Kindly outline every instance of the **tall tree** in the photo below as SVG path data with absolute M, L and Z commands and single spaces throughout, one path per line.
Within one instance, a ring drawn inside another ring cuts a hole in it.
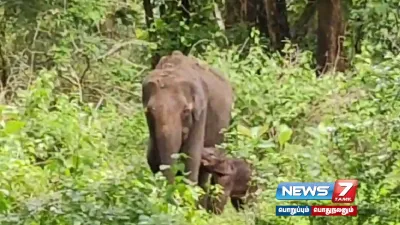
M 150 28 L 150 27 L 154 20 L 153 11 L 153 7 L 150 0 L 143 0 L 143 5 L 145 13 L 145 19 L 147 27 Z
M 318 37 L 317 44 L 317 76 L 318 76 L 334 68 L 337 71 L 344 71 L 345 67 L 344 55 L 343 47 L 344 23 L 341 2 L 341 0 L 317 0 L 318 24 L 318 28 L 317 33 Z
M 154 41 L 154 35 L 151 31 L 151 26 L 154 21 L 153 6 L 150 0 L 143 0 L 143 5 L 145 13 L 145 19 L 147 27 L 149 31 L 149 39 L 152 41 Z M 154 69 L 161 57 L 157 52 L 151 56 L 151 68 Z M 161 10 L 161 6 L 160 9 L 161 13 L 163 13 Z
M 183 17 L 186 19 L 186 23 L 188 23 L 190 19 L 190 4 L 189 0 L 182 0 L 181 3 L 181 9 Z
M 225 26 L 226 28 L 230 28 L 238 24 L 238 23 L 245 22 L 246 24 L 253 25 L 256 23 L 257 15 L 257 0 L 226 0 L 225 3 L 225 17 L 224 15 L 225 22 Z
M 316 13 L 316 1 L 318 0 L 308 0 L 308 1 L 301 15 L 297 21 L 294 24 L 291 30 L 291 33 L 292 41 L 298 41 L 302 37 L 306 36 L 310 26 L 310 23 L 314 17 Z
M 3 47 L 3 43 L 6 43 L 6 31 L 5 33 L 6 28 L 6 24 L 5 17 L 3 17 L 0 22 L 0 69 L 1 67 L 0 76 L 0 92 L 1 92 L 6 88 L 9 75 L 9 60 L 7 56 L 5 55 L 5 51 Z
M 268 32 L 273 48 L 277 50 L 281 50 L 285 44 L 282 42 L 285 38 L 290 38 L 290 31 L 287 16 L 286 0 L 264 0 L 264 4 L 267 20 Z

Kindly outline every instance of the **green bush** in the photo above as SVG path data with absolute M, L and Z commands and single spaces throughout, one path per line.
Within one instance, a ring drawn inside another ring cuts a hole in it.
M 265 190 L 261 205 L 263 212 L 256 217 L 269 224 L 276 205 L 281 204 L 274 200 L 276 188 L 280 181 L 333 181 L 340 178 L 357 178 L 360 184 L 355 204 L 361 208 L 357 219 L 342 218 L 328 219 L 310 218 L 313 224 L 339 223 L 354 224 L 389 224 L 399 220 L 399 182 L 396 178 L 399 174 L 399 105 L 398 97 L 400 93 L 398 57 L 388 57 L 385 62 L 379 65 L 373 65 L 367 60 L 369 55 L 360 56 L 355 65 L 357 70 L 345 75 L 339 74 L 317 79 L 309 68 L 309 53 L 300 53 L 288 48 L 289 55 L 296 54 L 295 61 L 275 57 L 269 58 L 258 48 L 253 48 L 246 60 L 236 61 L 236 49 L 224 54 L 219 51 L 208 51 L 210 60 L 230 74 L 230 78 L 235 85 L 236 98 L 234 124 L 228 133 L 229 141 L 225 145 L 234 155 L 251 159 L 257 165 L 261 180 L 265 182 Z M 300 224 L 302 219 L 292 219 L 281 223 Z M 290 202 L 294 204 L 303 204 L 300 202 Z M 322 204 L 315 202 L 308 202 L 312 204 Z
M 118 104 L 109 103 L 104 107 L 79 103 L 79 96 L 61 94 L 57 92 L 57 79 L 54 71 L 42 71 L 40 76 L 28 90 L 20 91 L 14 105 L 4 105 L 0 107 L 1 122 L 0 139 L 0 224 L 209 224 L 214 223 L 229 224 L 398 224 L 400 212 L 399 190 L 400 184 L 399 138 L 400 132 L 399 105 L 400 57 L 390 56 L 380 65 L 373 65 L 367 60 L 369 55 L 361 55 L 355 65 L 355 70 L 346 74 L 336 74 L 317 79 L 314 72 L 310 67 L 310 53 L 297 51 L 288 45 L 286 58 L 275 55 L 267 57 L 260 46 L 251 47 L 247 58 L 239 58 L 237 48 L 222 50 L 210 45 L 205 54 L 198 57 L 221 69 L 229 78 L 234 86 L 235 94 L 235 108 L 233 114 L 233 122 L 226 135 L 227 139 L 223 145 L 232 156 L 250 159 L 257 169 L 257 181 L 262 184 L 263 191 L 254 206 L 241 213 L 236 213 L 230 205 L 221 216 L 208 215 L 204 210 L 196 209 L 196 202 L 201 191 L 178 182 L 175 186 L 168 186 L 162 176 L 152 176 L 145 161 L 145 152 L 148 132 L 139 100 L 133 106 L 132 112 L 126 113 L 120 110 Z M 275 206 L 285 204 L 327 204 L 331 202 L 278 202 L 275 198 L 276 186 L 283 181 L 333 181 L 339 178 L 357 178 L 360 183 L 355 204 L 359 206 L 359 216 L 355 218 L 340 217 L 336 218 L 287 218 L 275 216 Z
M 276 225 L 329 224 L 400 225 L 400 109 L 400 58 L 398 54 L 397 2 L 355 1 L 347 8 L 351 39 L 344 43 L 353 67 L 346 74 L 334 73 L 316 79 L 312 52 L 302 51 L 288 44 L 281 54 L 268 52 L 263 38 L 253 31 L 247 41 L 248 27 L 237 26 L 223 35 L 213 17 L 213 1 L 193 2 L 192 22 L 186 23 L 181 19 L 181 12 L 173 7 L 161 20 L 156 16 L 152 29 L 144 29 L 142 1 L 72 0 L 22 1 L 0 3 L 0 46 L 1 76 L 7 72 L 10 79 L 7 90 L 0 89 L 0 224 L 43 225 L 137 224 L 142 225 L 185 224 Z M 175 185 L 168 185 L 161 175 L 154 176 L 150 171 L 145 160 L 148 131 L 141 104 L 141 81 L 148 68 L 148 57 L 152 52 L 165 53 L 176 49 L 189 51 L 224 72 L 234 86 L 235 98 L 232 123 L 226 133 L 226 141 L 221 145 L 234 157 L 245 158 L 252 162 L 257 169 L 255 180 L 260 183 L 263 190 L 255 203 L 243 212 L 238 213 L 229 205 L 221 216 L 210 215 L 195 205 L 203 191 L 199 188 L 187 186 L 181 178 Z M 333 181 L 340 178 L 356 178 L 360 183 L 355 204 L 359 206 L 359 216 L 354 218 L 275 217 L 275 206 L 287 204 L 331 204 L 331 201 L 276 201 L 275 194 L 278 183 L 285 181 Z M 110 38 L 96 30 L 109 16 L 124 7 L 131 9 L 131 26 L 122 25 L 120 20 L 114 27 L 119 37 Z M 292 19 L 299 17 L 305 5 L 303 1 L 291 1 L 289 9 Z M 361 39 L 361 54 L 355 54 L 352 45 Z M 310 34 L 302 44 L 315 43 L 315 38 Z M 229 43 L 244 42 L 243 46 L 227 47 Z

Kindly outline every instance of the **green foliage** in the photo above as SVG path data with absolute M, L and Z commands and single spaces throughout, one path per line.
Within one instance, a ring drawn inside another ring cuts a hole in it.
M 346 42 L 349 52 L 359 35 L 363 36 L 360 52 L 354 52 L 353 68 L 344 74 L 331 74 L 318 79 L 314 75 L 312 51 L 301 51 L 288 43 L 284 50 L 285 56 L 265 51 L 264 40 L 256 29 L 251 31 L 249 41 L 241 43 L 248 35 L 248 27 L 236 26 L 231 33 L 223 34 L 215 23 L 213 1 L 192 1 L 191 21 L 185 21 L 177 1 L 166 1 L 168 14 L 156 16 L 154 25 L 150 30 L 144 29 L 142 1 L 70 0 L 23 1 L 5 1 L 0 6 L 1 27 L 0 50 L 1 76 L 8 75 L 8 85 L 0 88 L 0 224 L 34 225 L 39 224 L 130 224 L 151 225 L 174 224 L 252 224 L 256 225 L 277 224 L 311 224 L 315 225 L 336 224 L 394 225 L 400 223 L 400 162 L 399 157 L 400 141 L 400 59 L 398 55 L 397 2 L 353 1 L 348 12 L 350 36 L 354 38 Z M 256 169 L 255 181 L 261 185 L 263 191 L 253 204 L 243 212 L 237 213 L 230 205 L 221 216 L 211 215 L 195 206 L 203 190 L 186 185 L 182 177 L 173 185 L 168 185 L 164 177 L 151 173 L 145 159 L 148 131 L 141 104 L 141 81 L 148 67 L 148 54 L 155 50 L 162 55 L 176 49 L 193 52 L 200 58 L 224 72 L 234 86 L 235 100 L 232 123 L 226 134 L 226 141 L 221 145 L 234 157 L 244 158 L 252 162 Z M 355 218 L 287 218 L 275 216 L 275 206 L 283 204 L 330 204 L 330 202 L 278 202 L 275 198 L 276 186 L 283 181 L 332 181 L 339 178 L 357 178 L 360 183 L 355 204 L 359 206 L 359 216 Z M 127 9 L 125 17 L 117 19 L 110 35 L 101 28 L 119 9 Z M 291 17 L 298 18 L 306 1 L 289 2 Z M 359 25 L 363 27 L 361 34 L 355 33 Z M 225 46 L 230 42 L 241 46 Z M 156 6 L 165 2 L 155 1 Z
M 280 181 L 330 181 L 343 177 L 359 179 L 361 186 L 358 192 L 356 203 L 360 208 L 359 217 L 353 220 L 348 218 L 329 218 L 291 219 L 290 222 L 285 219 L 274 218 L 272 223 L 293 224 L 307 224 L 309 219 L 314 224 L 387 224 L 399 220 L 398 216 L 389 217 L 398 214 L 398 190 L 400 183 L 394 179 L 399 175 L 398 134 L 399 113 L 397 100 L 400 90 L 397 82 L 399 76 L 398 57 L 387 58 L 383 64 L 376 66 L 365 60 L 368 56 L 360 56 L 356 64 L 356 76 L 328 76 L 322 79 L 316 79 L 308 68 L 307 61 L 309 53 L 299 53 L 294 63 L 290 59 L 266 57 L 258 47 L 253 47 L 247 59 L 238 61 L 234 50 L 223 53 L 209 49 L 207 59 L 228 73 L 235 86 L 236 100 L 234 118 L 234 123 L 228 134 L 228 141 L 224 144 L 234 156 L 250 159 L 257 166 L 260 182 L 265 182 L 265 188 L 260 205 L 262 211 L 255 215 L 260 220 L 265 222 L 255 224 L 270 224 L 276 204 L 291 204 L 279 203 L 274 200 L 276 188 Z
M 208 224 L 213 222 L 239 224 L 306 224 L 310 221 L 314 224 L 388 224 L 398 220 L 400 202 L 398 196 L 400 166 L 398 158 L 399 122 L 398 100 L 399 57 L 388 58 L 383 65 L 374 66 L 362 58 L 357 63 L 358 77 L 331 76 L 317 80 L 307 65 L 308 53 L 299 53 L 296 64 L 285 58 L 264 56 L 260 47 L 252 47 L 249 56 L 243 60 L 238 60 L 235 49 L 225 52 L 209 46 L 204 59 L 226 71 L 234 85 L 236 96 L 233 124 L 228 133 L 225 146 L 233 155 L 251 160 L 257 169 L 257 181 L 263 185 L 263 191 L 255 206 L 243 213 L 235 213 L 230 205 L 222 216 L 210 216 L 195 206 L 200 192 L 180 182 L 172 186 L 167 186 L 164 178 L 160 176 L 153 177 L 145 163 L 144 150 L 146 146 L 147 128 L 139 105 L 135 113 L 128 115 L 120 114 L 112 103 L 101 110 L 92 105 L 80 105 L 76 98 L 55 92 L 55 72 L 44 70 L 30 89 L 19 94 L 17 104 L 13 106 L 1 106 L 1 183 L 0 208 L 3 215 L 0 219 L 2 224 L 28 223 L 83 224 Z M 288 203 L 278 203 L 274 198 L 277 184 L 282 181 L 328 181 L 346 177 L 359 179 L 361 185 L 355 202 L 360 207 L 360 214 L 356 219 L 344 218 L 280 218 L 274 216 L 275 205 Z M 391 70 L 385 70 L 385 66 L 391 66 Z
M 165 14 L 161 14 L 158 18 L 155 18 L 154 26 L 150 30 L 151 34 L 154 35 L 153 40 L 157 40 L 156 42 L 158 48 L 156 52 L 162 56 L 170 53 L 174 50 L 179 49 L 187 53 L 194 48 L 199 47 L 198 50 L 202 50 L 201 45 L 197 46 L 198 44 L 218 41 L 218 42 L 225 41 L 215 21 L 214 14 L 214 1 L 206 0 L 208 1 L 190 1 L 190 19 L 187 19 L 184 15 L 187 9 L 183 9 L 182 5 L 180 0 L 173 0 L 171 1 L 166 1 L 165 3 L 156 1 L 156 6 L 163 5 L 166 9 Z
M 358 48 L 364 48 L 363 50 L 373 53 L 372 59 L 379 62 L 384 54 L 389 51 L 394 54 L 398 54 L 400 50 L 399 45 L 400 30 L 399 23 L 399 11 L 400 3 L 395 0 L 384 1 L 364 0 L 352 0 L 350 6 L 351 10 L 348 16 L 350 21 L 348 29 L 353 31 L 350 40 Z
M 141 111 L 128 117 L 119 116 L 113 107 L 98 111 L 93 107 L 79 106 L 75 98 L 70 100 L 66 95 L 54 95 L 52 80 L 53 76 L 51 72 L 44 72 L 31 90 L 21 97 L 22 101 L 18 106 L 18 112 L 7 106 L 2 107 L 2 120 L 4 127 L 1 131 L 1 193 L 1 224 L 11 224 L 15 223 L 30 224 L 34 223 L 79 224 L 157 224 L 160 219 L 165 223 L 166 215 L 175 221 L 185 220 L 196 222 L 206 212 L 195 210 L 195 206 L 198 190 L 188 187 L 182 183 L 172 187 L 166 187 L 164 177 L 153 178 L 143 161 L 143 152 L 146 129 Z M 57 99 L 56 104 L 50 107 L 52 99 Z M 174 204 L 168 203 L 173 196 Z

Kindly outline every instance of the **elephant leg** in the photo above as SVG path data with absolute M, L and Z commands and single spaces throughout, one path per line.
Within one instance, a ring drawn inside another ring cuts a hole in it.
M 207 188 L 207 184 L 209 180 L 210 175 L 205 169 L 200 166 L 198 178 L 198 185 L 204 190 L 208 189 Z
M 204 190 L 205 194 L 201 196 L 199 200 L 199 204 L 204 208 L 206 208 L 208 203 L 209 198 L 208 189 L 207 182 L 208 184 L 209 177 L 209 173 L 208 173 L 203 169 L 205 168 L 200 167 L 198 182 L 199 186 Z
M 237 198 L 233 197 L 235 198 L 231 198 L 231 202 L 232 204 L 236 210 L 237 211 L 243 210 L 244 208 L 243 209 L 244 202 L 241 198 Z
M 150 139 L 148 146 L 147 157 L 147 161 L 150 168 L 153 174 L 154 174 L 160 171 L 160 167 L 159 169 L 160 163 L 158 151 L 154 142 Z
M 229 197 L 229 193 L 225 193 L 221 195 L 219 195 L 217 199 L 213 198 L 212 197 L 212 201 L 209 201 L 209 204 L 208 209 L 212 209 L 210 210 L 215 214 L 219 215 L 220 214 L 224 211 L 224 208 L 227 202 Z
M 207 196 L 206 208 L 207 212 L 210 212 L 218 215 L 222 213 L 227 202 L 231 192 L 229 187 L 226 189 L 224 186 L 224 191 L 216 196 L 214 196 L 210 194 L 207 192 L 206 198 Z M 213 175 L 211 178 L 211 182 L 210 184 L 214 186 L 215 185 L 217 184 L 217 181 L 215 177 Z
M 202 208 L 207 210 L 210 207 L 208 207 L 210 199 L 209 195 L 210 194 L 206 193 L 205 194 L 200 196 L 198 201 L 197 204 L 198 209 L 200 205 L 201 207 Z

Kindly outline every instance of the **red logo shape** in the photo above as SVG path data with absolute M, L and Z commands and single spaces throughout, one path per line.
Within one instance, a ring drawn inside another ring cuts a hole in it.
M 335 203 L 350 203 L 354 202 L 358 185 L 358 180 L 336 180 L 334 187 L 334 190 L 332 196 L 332 202 Z

